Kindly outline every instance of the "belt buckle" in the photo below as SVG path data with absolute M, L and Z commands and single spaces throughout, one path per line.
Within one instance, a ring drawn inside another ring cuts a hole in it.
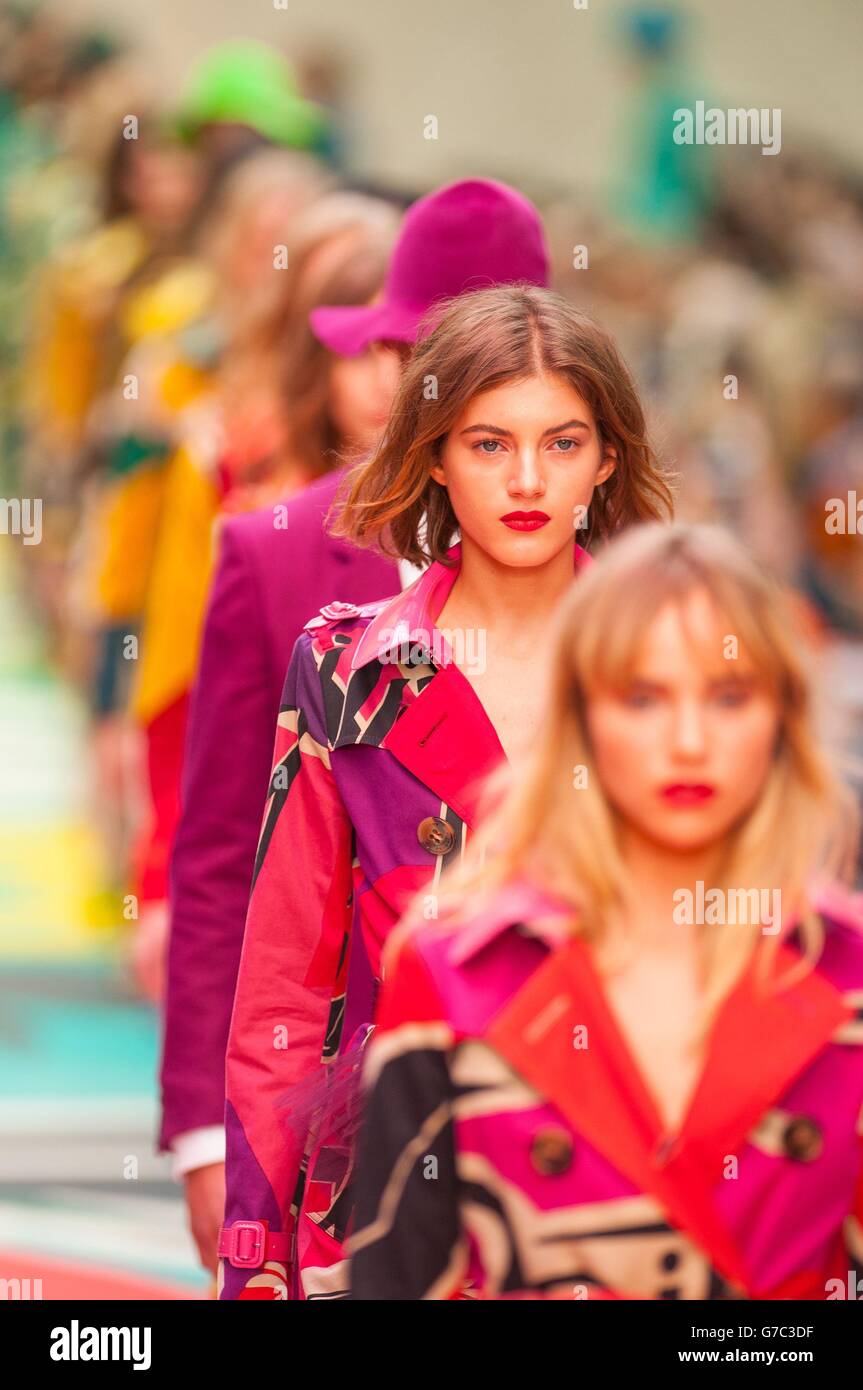
M 263 1221 L 257 1220 L 242 1219 L 234 1222 L 230 1229 L 230 1245 L 228 1255 L 229 1264 L 237 1268 L 254 1268 L 264 1264 L 267 1232 L 267 1227 Z M 242 1236 L 248 1237 L 244 1243 L 246 1248 L 244 1254 L 241 1245 Z

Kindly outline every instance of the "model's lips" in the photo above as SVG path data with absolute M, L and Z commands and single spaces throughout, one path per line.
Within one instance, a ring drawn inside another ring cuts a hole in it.
M 512 529 L 521 530 L 535 530 L 547 524 L 551 519 L 549 515 L 540 511 L 518 511 L 501 516 L 500 520 Z
M 690 783 L 676 783 L 663 787 L 661 794 L 666 801 L 675 806 L 688 806 L 699 805 L 711 799 L 716 793 L 716 789 L 708 784 Z

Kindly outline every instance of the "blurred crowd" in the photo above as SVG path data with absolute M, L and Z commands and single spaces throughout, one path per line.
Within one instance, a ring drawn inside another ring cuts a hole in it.
M 370 187 L 352 180 L 347 164 L 345 102 L 332 76 L 262 44 L 235 42 L 203 52 L 170 110 L 147 103 L 134 55 L 108 35 L 63 28 L 53 10 L 5 5 L 0 13 L 0 493 L 43 502 L 40 543 L 16 547 L 23 597 L 48 635 L 52 660 L 86 695 L 91 713 L 94 804 L 105 846 L 106 884 L 141 916 L 163 910 L 170 845 L 178 813 L 183 739 L 219 515 L 281 500 L 376 439 L 386 416 L 389 389 L 375 356 L 335 360 L 310 332 L 308 314 L 317 305 L 367 304 L 380 290 L 401 213 L 425 188 Z M 638 170 L 630 186 L 586 198 L 576 177 L 550 197 L 511 176 L 542 207 L 557 288 L 615 332 L 650 403 L 655 443 L 677 472 L 680 515 L 724 521 L 795 590 L 843 683 L 850 742 L 863 752 L 863 515 L 855 528 L 856 493 L 863 491 L 863 181 L 820 149 L 697 151 L 673 168 L 661 156 L 669 127 L 651 119 L 668 101 L 674 35 L 640 20 L 627 36 L 644 113 L 619 168 Z M 848 508 L 844 534 L 825 524 L 833 498 Z M 159 992 L 144 963 L 143 987 Z

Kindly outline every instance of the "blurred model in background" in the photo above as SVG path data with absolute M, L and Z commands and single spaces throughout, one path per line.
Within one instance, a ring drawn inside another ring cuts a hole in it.
M 141 985 L 154 1001 L 161 998 L 165 954 L 169 857 L 180 808 L 180 781 L 189 702 L 211 574 L 215 524 L 219 511 L 243 511 L 266 501 L 283 503 L 353 449 L 371 447 L 385 418 L 389 394 L 375 391 L 375 366 L 358 376 L 352 362 L 342 371 L 312 335 L 308 325 L 309 306 L 335 296 L 339 302 L 364 303 L 380 289 L 398 219 L 394 208 L 359 195 L 330 194 L 294 217 L 278 219 L 289 263 L 284 272 L 273 266 L 275 224 L 266 228 L 262 199 L 243 197 L 240 206 L 256 223 L 257 237 L 244 216 L 227 244 L 236 260 L 223 257 L 219 283 L 245 296 L 255 310 L 227 316 L 235 332 L 213 377 L 213 389 L 187 413 L 188 431 L 169 464 L 142 621 L 141 654 L 132 711 L 146 735 L 151 813 L 137 865 L 143 910 L 135 934 L 135 961 Z M 234 176 L 246 182 L 258 155 Z

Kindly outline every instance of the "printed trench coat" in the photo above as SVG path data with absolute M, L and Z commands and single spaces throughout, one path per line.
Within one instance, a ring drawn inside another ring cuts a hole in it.
M 352 1164 L 351 1147 L 322 1144 L 310 1159 L 305 1153 L 308 1135 L 301 1096 L 371 1018 L 382 945 L 412 895 L 426 883 L 432 892 L 444 868 L 461 852 L 475 820 L 483 778 L 505 758 L 496 732 L 472 686 L 436 635 L 435 622 L 458 575 L 461 546 L 455 545 L 400 595 L 363 606 L 334 602 L 309 621 L 295 646 L 283 693 L 270 787 L 255 867 L 226 1059 L 227 1194 L 221 1268 L 223 1298 L 337 1298 L 347 1294 L 347 1269 L 342 1247 L 349 1219 L 344 1198 Z M 574 543 L 574 571 L 590 561 L 585 551 Z
M 500 889 L 486 909 L 452 932 L 430 921 L 405 940 L 385 982 L 364 1072 L 369 1091 L 354 1183 L 357 1222 L 349 1241 L 352 1297 L 362 1300 L 448 1299 L 470 1288 L 481 1299 L 822 1299 L 863 1297 L 863 903 L 832 892 L 815 902 L 825 927 L 824 946 L 814 970 L 770 993 L 751 964 L 718 1010 L 692 1102 L 676 1134 L 667 1134 L 583 942 L 569 935 L 565 911 L 526 882 Z M 776 970 L 781 979 L 800 959 L 791 930 L 780 941 Z

